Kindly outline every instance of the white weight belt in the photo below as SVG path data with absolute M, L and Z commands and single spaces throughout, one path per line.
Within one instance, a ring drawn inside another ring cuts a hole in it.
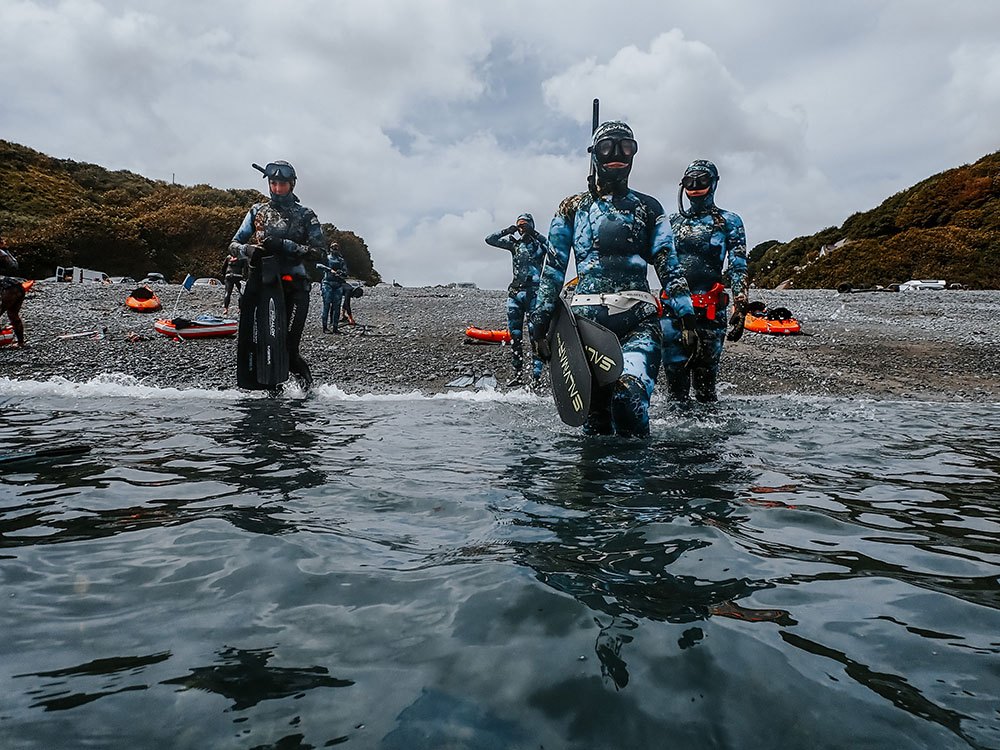
M 648 303 L 656 306 L 657 302 L 655 297 L 649 292 L 636 290 L 627 290 L 616 293 L 584 294 L 574 294 L 570 304 L 574 307 L 578 306 L 599 305 L 606 306 L 611 314 L 628 310 L 640 303 Z

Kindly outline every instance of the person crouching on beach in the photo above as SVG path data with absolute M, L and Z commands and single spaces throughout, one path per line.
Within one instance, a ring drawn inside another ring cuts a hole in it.
M 20 316 L 20 312 L 26 293 L 22 283 L 22 279 L 6 275 L 18 271 L 18 263 L 12 254 L 8 252 L 6 243 L 0 234 L 0 317 L 7 314 L 14 332 L 17 347 L 26 347 L 23 322 Z
M 735 342 L 742 334 L 747 302 L 747 257 L 744 224 L 738 214 L 718 208 L 713 200 L 720 176 L 717 167 L 708 160 L 695 160 L 685 169 L 678 191 L 678 213 L 671 214 L 670 219 L 677 256 L 692 294 L 699 347 L 696 357 L 690 357 L 681 340 L 681 318 L 673 300 L 664 298 L 661 324 L 663 335 L 663 373 L 670 399 L 685 402 L 692 388 L 696 399 L 701 402 L 717 401 L 716 387 L 727 324 L 729 298 L 725 289 L 726 275 L 730 279 L 735 311 L 729 323 L 733 326 L 727 338 Z M 690 209 L 684 209 L 683 198 L 686 194 L 690 204 Z
M 507 312 L 508 328 L 511 338 L 512 360 L 514 376 L 507 386 L 520 385 L 523 366 L 523 326 L 534 302 L 548 245 L 546 239 L 535 230 L 532 215 L 525 213 L 518 216 L 514 225 L 498 231 L 485 238 L 486 244 L 510 251 L 512 256 L 513 278 L 508 288 Z M 532 383 L 536 387 L 540 380 L 543 364 L 537 356 L 533 358 Z

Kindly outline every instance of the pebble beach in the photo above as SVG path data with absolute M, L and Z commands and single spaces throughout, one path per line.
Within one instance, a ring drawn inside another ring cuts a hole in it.
M 772 336 L 747 332 L 739 342 L 727 343 L 723 357 L 720 397 L 795 393 L 832 397 L 987 402 L 1000 401 L 1000 291 L 944 291 L 841 293 L 831 290 L 758 290 L 750 297 L 772 307 L 787 307 L 802 325 L 802 336 Z M 127 376 L 152 387 L 227 389 L 235 387 L 235 337 L 177 342 L 153 329 L 155 319 L 223 313 L 221 286 L 196 287 L 190 292 L 173 283 L 154 287 L 164 305 L 160 313 L 137 313 L 123 304 L 134 286 L 37 282 L 22 308 L 28 348 L 0 347 L 0 378 L 41 381 L 57 378 L 83 383 L 101 376 Z M 342 335 L 323 334 L 320 323 L 322 304 L 318 284 L 314 284 L 302 350 L 317 383 L 333 384 L 347 393 L 442 392 L 459 376 L 492 374 L 502 387 L 512 376 L 509 347 L 473 342 L 463 334 L 467 326 L 505 329 L 506 291 L 445 287 L 404 288 L 386 285 L 367 289 L 353 304 L 356 326 L 342 325 Z M 236 318 L 235 294 L 230 315 Z

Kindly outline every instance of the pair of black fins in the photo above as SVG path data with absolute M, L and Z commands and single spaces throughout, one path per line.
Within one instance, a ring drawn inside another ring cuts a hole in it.
M 590 411 L 592 387 L 605 386 L 615 382 L 622 374 L 624 365 L 623 354 L 619 340 L 613 332 L 598 323 L 574 314 L 568 301 L 560 297 L 551 325 L 548 340 L 550 356 L 549 366 L 553 396 L 560 419 L 569 426 L 579 427 L 585 423 Z
M 289 357 L 286 343 L 287 319 L 280 271 L 277 258 L 270 256 L 254 258 L 249 265 L 249 276 L 240 303 L 240 312 L 237 339 L 237 383 L 239 387 L 254 390 L 274 390 L 289 378 Z

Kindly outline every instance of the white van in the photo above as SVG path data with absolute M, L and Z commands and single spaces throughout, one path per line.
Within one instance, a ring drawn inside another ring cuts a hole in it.
M 106 273 L 80 267 L 63 267 L 59 266 L 56 270 L 55 277 L 57 281 L 75 283 L 94 282 L 107 283 L 111 283 L 111 279 Z

